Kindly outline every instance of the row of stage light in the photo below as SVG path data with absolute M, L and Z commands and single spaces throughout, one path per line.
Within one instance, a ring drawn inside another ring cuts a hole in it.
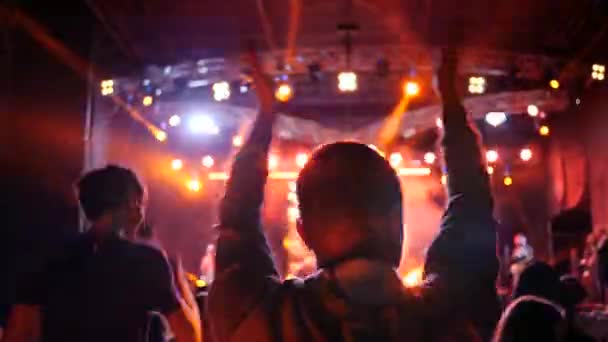
M 403 159 L 402 153 L 394 152 L 389 155 L 387 159 L 399 176 L 430 176 L 432 172 L 432 167 L 438 158 L 434 152 L 426 152 L 423 156 L 422 160 L 424 164 L 429 165 L 424 167 L 402 167 Z M 273 180 L 295 180 L 298 175 L 298 171 L 278 171 L 280 160 L 278 154 L 272 153 L 268 158 L 269 178 Z M 216 172 L 210 171 L 215 165 L 215 160 L 211 155 L 207 155 L 201 158 L 201 166 L 208 170 L 206 176 L 209 181 L 226 181 L 229 177 L 227 173 L 222 171 Z M 487 165 L 487 173 L 493 176 L 500 158 L 499 152 L 495 149 L 488 149 L 485 153 L 485 158 Z M 203 189 L 203 184 L 199 177 L 186 180 L 186 186 L 189 191 L 198 192 Z M 525 147 L 519 150 L 518 158 L 523 162 L 528 162 L 532 160 L 533 156 L 533 150 L 529 147 Z M 308 161 L 309 157 L 307 153 L 302 152 L 295 155 L 294 163 L 299 169 L 303 168 Z M 171 161 L 170 166 L 173 171 L 180 171 L 186 166 L 182 159 L 176 158 Z M 505 173 L 503 181 L 505 186 L 509 186 L 513 184 L 513 178 L 509 173 Z M 368 145 L 384 157 L 386 157 L 385 154 L 373 145 Z M 447 181 L 447 175 L 442 174 L 441 181 L 444 185 Z
M 351 93 L 358 90 L 358 77 L 356 72 L 352 71 L 344 71 L 337 74 L 337 87 L 340 92 Z M 279 102 L 287 102 L 293 98 L 295 92 L 293 86 L 287 81 L 288 77 L 281 77 L 276 80 L 275 97 Z M 229 81 L 219 81 L 211 85 L 212 96 L 215 101 L 221 102 L 230 99 L 233 90 Z M 484 94 L 488 85 L 484 76 L 471 76 L 468 80 L 468 91 L 472 94 Z M 606 65 L 598 64 L 592 64 L 590 77 L 594 81 L 603 81 L 605 78 Z M 403 83 L 403 90 L 405 95 L 410 96 L 415 96 L 419 94 L 420 90 L 420 85 L 412 79 Z M 114 88 L 115 84 L 114 80 L 105 80 L 101 82 L 101 95 L 106 96 L 114 94 Z M 143 97 L 141 101 L 143 106 L 151 106 L 154 102 L 154 96 L 149 94 Z M 548 86 L 553 89 L 560 89 L 560 83 L 558 79 L 550 79 Z M 240 93 L 247 93 L 250 87 L 248 83 L 244 83 L 239 86 Z M 155 93 L 159 94 L 159 88 Z

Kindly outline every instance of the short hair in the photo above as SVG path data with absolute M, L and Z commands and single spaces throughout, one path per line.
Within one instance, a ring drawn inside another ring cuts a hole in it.
M 360 229 L 375 228 L 362 226 L 372 218 L 387 217 L 402 208 L 402 195 L 400 181 L 395 171 L 384 157 L 374 150 L 363 144 L 352 142 L 339 142 L 323 146 L 314 152 L 310 160 L 302 170 L 297 181 L 297 191 L 300 213 L 305 226 L 308 219 L 329 222 L 346 219 L 351 220 L 355 223 L 362 222 Z
M 85 174 L 78 180 L 75 186 L 79 202 L 88 220 L 95 220 L 99 218 L 108 211 L 118 208 L 127 203 L 130 193 L 134 191 L 139 196 L 143 196 L 144 189 L 137 176 L 132 170 L 122 167 L 114 165 L 109 165 L 103 168 L 93 170 Z

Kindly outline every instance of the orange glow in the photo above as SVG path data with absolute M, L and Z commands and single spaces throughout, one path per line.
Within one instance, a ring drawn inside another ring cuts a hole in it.
M 377 145 L 372 144 L 368 144 L 368 147 L 372 149 L 382 156 L 383 157 L 385 157 L 385 153 L 376 146 Z
M 490 163 L 493 163 L 497 161 L 499 157 L 498 152 L 494 150 L 489 150 L 487 151 L 486 152 L 486 161 Z
M 296 164 L 299 168 L 303 168 L 305 166 L 309 159 L 308 154 L 304 153 L 298 153 L 295 160 Z
M 153 103 L 153 97 L 148 95 L 146 96 L 144 96 L 142 100 L 142 104 L 147 107 L 147 106 L 151 106 Z
M 446 185 L 447 183 L 447 175 L 443 174 L 441 177 L 440 181 L 442 185 Z
M 202 185 L 201 182 L 195 179 L 191 180 L 190 180 L 186 183 L 187 189 L 193 192 L 198 192 L 202 189 Z
M 395 168 L 399 166 L 403 160 L 401 153 L 397 152 L 393 153 L 389 156 L 389 161 L 392 167 Z
M 183 167 L 183 161 L 180 159 L 173 159 L 171 163 L 171 167 L 172 169 L 178 171 L 176 170 L 181 170 Z
M 533 154 L 530 148 L 525 148 L 520 151 L 520 156 L 521 160 L 525 161 L 529 161 L 532 158 Z
M 275 97 L 278 101 L 283 102 L 288 102 L 293 96 L 293 90 L 291 86 L 285 83 L 279 85 L 276 90 L 275 93 Z
M 407 82 L 406 82 L 403 89 L 406 96 L 413 97 L 414 97 L 419 94 L 420 90 L 419 84 L 413 81 L 409 81 Z
M 430 168 L 424 167 L 417 167 L 413 168 L 401 168 L 397 169 L 398 176 L 429 176 L 432 172 Z M 269 173 L 269 178 L 275 180 L 294 180 L 298 178 L 299 173 L 294 171 L 274 171 Z M 208 179 L 212 181 L 224 181 L 229 179 L 229 175 L 225 172 L 210 172 L 208 175 Z
M 550 134 L 550 130 L 548 126 L 544 125 L 539 128 L 539 134 L 542 136 L 548 136 Z
M 196 287 L 200 287 L 199 288 L 207 286 L 207 284 L 205 280 L 200 279 L 196 279 L 195 282 Z
M 550 87 L 554 89 L 558 89 L 560 86 L 560 84 L 558 80 L 554 79 L 549 82 Z
M 275 154 L 270 154 L 268 158 L 268 168 L 269 170 L 273 170 L 277 168 L 279 163 L 279 157 Z
M 513 184 L 513 180 L 512 177 L 508 176 L 505 176 L 503 180 L 504 185 L 507 186 L 511 186 Z
M 207 168 L 209 168 L 213 167 L 214 163 L 214 159 L 210 156 L 208 155 L 202 158 L 202 165 Z
M 490 176 L 491 175 L 494 173 L 494 167 L 492 166 L 487 166 L 487 172 Z
M 167 138 L 167 133 L 163 131 L 159 130 L 157 130 L 154 134 L 155 138 L 159 141 L 162 142 L 166 140 Z
M 402 279 L 404 286 L 410 288 L 420 286 L 423 282 L 423 269 L 422 267 L 418 267 L 408 272 Z
M 232 144 L 235 147 L 241 147 L 243 144 L 243 137 L 239 135 L 233 137 Z

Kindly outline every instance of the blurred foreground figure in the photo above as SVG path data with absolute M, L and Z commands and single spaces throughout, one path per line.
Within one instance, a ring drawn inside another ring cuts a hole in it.
M 200 341 L 200 320 L 197 308 L 190 306 L 177 294 L 170 266 L 159 249 L 133 241 L 144 219 L 145 203 L 145 190 L 132 170 L 114 166 L 107 167 L 89 172 L 76 185 L 79 202 L 91 226 L 88 231 L 66 245 L 63 251 L 47 265 L 40 274 L 18 287 L 17 300 L 9 319 L 5 341 L 129 341 L 146 341 L 150 312 L 159 312 L 165 316 L 177 341 Z
M 324 146 L 315 152 L 298 177 L 297 190 L 301 216 L 297 227 L 301 237 L 316 256 L 320 270 L 309 278 L 280 281 L 260 224 L 260 213 L 267 176 L 267 159 L 275 116 L 271 86 L 261 74 L 253 52 L 250 57 L 261 108 L 248 141 L 237 155 L 221 206 L 216 262 L 216 277 L 209 294 L 208 309 L 210 323 L 216 341 L 489 341 L 499 315 L 499 306 L 495 290 L 497 271 L 495 224 L 492 214 L 493 203 L 485 168 L 481 160 L 478 137 L 468 123 L 465 112 L 455 91 L 456 60 L 446 53 L 438 75 L 444 108 L 443 119 L 445 130 L 443 142 L 448 173 L 449 203 L 442 222 L 440 233 L 429 248 L 425 268 L 426 283 L 419 296 L 406 290 L 395 271 L 399 263 L 402 247 L 402 197 L 399 179 L 390 164 L 375 151 L 360 143 L 340 142 Z

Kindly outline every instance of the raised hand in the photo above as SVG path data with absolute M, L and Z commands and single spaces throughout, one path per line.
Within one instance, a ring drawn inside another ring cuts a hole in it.
M 260 104 L 260 113 L 264 115 L 272 114 L 273 110 L 274 98 L 272 88 L 272 81 L 268 76 L 264 74 L 262 66 L 261 66 L 253 44 L 250 45 L 245 55 L 245 60 L 252 72 L 252 76 L 258 100 Z
M 458 65 L 458 57 L 455 50 L 451 48 L 445 48 L 440 51 L 440 54 L 437 69 L 438 90 L 440 91 L 442 98 L 453 98 L 457 97 L 456 85 L 456 81 Z

